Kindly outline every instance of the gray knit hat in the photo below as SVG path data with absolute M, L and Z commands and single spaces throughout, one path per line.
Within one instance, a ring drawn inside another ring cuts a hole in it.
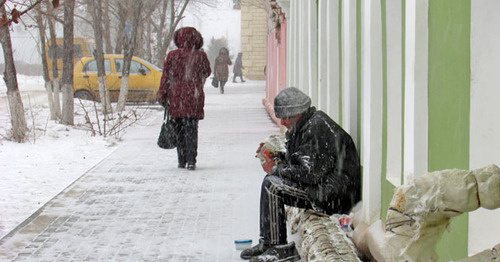
M 296 116 L 307 111 L 311 104 L 311 100 L 308 96 L 298 89 L 294 87 L 288 87 L 279 92 L 274 101 L 274 108 L 275 114 L 277 118 L 291 118 Z

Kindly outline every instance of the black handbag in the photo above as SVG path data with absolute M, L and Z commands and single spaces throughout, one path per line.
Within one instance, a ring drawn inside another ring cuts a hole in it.
M 168 112 L 168 107 L 166 107 L 165 110 L 164 116 L 164 120 L 161 126 L 161 130 L 158 139 L 157 143 L 160 148 L 167 149 L 172 149 L 176 147 L 178 142 L 178 135 L 176 129 L 176 123 L 172 120 L 174 119 L 170 119 Z
M 216 88 L 217 88 L 219 83 L 218 82 L 217 78 L 214 76 L 212 79 L 211 85 Z

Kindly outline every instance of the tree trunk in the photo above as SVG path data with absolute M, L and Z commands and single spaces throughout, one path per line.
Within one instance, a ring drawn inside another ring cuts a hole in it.
M 74 125 L 74 103 L 73 80 L 73 60 L 74 30 L 74 12 L 75 0 L 64 0 L 64 26 L 63 30 L 64 38 L 64 46 L 63 69 L 62 88 L 63 102 L 62 119 L 62 123 L 68 125 Z
M 163 4 L 162 8 L 160 12 L 160 22 L 157 29 L 157 42 L 158 46 L 157 51 L 155 58 L 155 63 L 158 67 L 163 68 L 163 59 L 166 55 L 165 50 L 163 47 L 164 40 L 165 36 L 164 31 L 166 20 L 166 15 L 168 7 L 168 0 L 163 0 Z
M 110 99 L 109 92 L 107 85 L 105 67 L 104 61 L 103 44 L 103 39 L 102 14 L 102 6 L 100 0 L 89 0 L 88 5 L 90 13 L 91 11 L 92 16 L 95 39 L 96 47 L 95 58 L 97 63 L 98 79 L 99 91 L 103 114 L 106 115 L 113 112 L 112 111 Z
M 148 45 L 145 49 L 145 56 L 144 58 L 148 61 L 152 62 L 152 49 L 149 43 L 151 43 L 152 39 L 152 24 L 150 19 L 148 19 L 149 23 L 148 21 L 146 25 L 146 29 L 145 42 L 149 44 Z
M 127 39 L 125 49 L 124 63 L 123 68 L 122 79 L 120 88 L 120 92 L 116 110 L 121 113 L 124 109 L 129 87 L 129 79 L 130 67 L 133 54 L 136 42 L 138 31 L 138 27 L 142 9 L 143 5 L 143 0 L 136 0 L 135 7 L 134 5 L 133 23 L 131 32 L 130 39 Z
M 119 23 L 117 31 L 116 40 L 115 53 L 118 54 L 122 54 L 124 46 L 124 42 L 125 30 L 127 13 L 124 7 L 123 8 L 123 3 L 119 2 L 118 5 L 118 11 L 119 15 L 118 20 L 119 18 Z
M 50 112 L 50 120 L 57 120 L 57 116 L 54 105 L 54 101 L 52 91 L 52 86 L 51 86 L 47 60 L 47 51 L 45 47 L 46 43 L 46 28 L 44 23 L 40 6 L 38 6 L 36 16 L 35 14 L 35 19 L 37 23 L 39 33 L 40 41 L 41 54 L 42 66 L 43 77 L 45 82 L 45 87 L 47 94 Z
M 55 57 L 55 51 L 57 46 L 56 37 L 56 32 L 54 24 L 54 19 L 52 16 L 48 16 L 48 20 L 50 36 L 51 46 L 53 50 L 52 68 L 52 76 L 51 85 L 53 97 L 55 113 L 57 118 L 60 119 L 62 118 L 61 105 L 60 101 L 59 74 L 58 70 L 59 70 L 57 63 L 57 59 Z M 54 10 L 52 7 L 51 14 L 54 15 Z
M 22 142 L 25 140 L 27 133 L 27 125 L 24 113 L 24 109 L 21 97 L 19 92 L 15 67 L 12 46 L 9 28 L 8 26 L 0 26 L 0 39 L 4 54 L 5 64 L 4 80 L 7 87 L 7 94 L 9 105 L 10 114 L 12 129 L 13 139 L 18 142 Z M 0 8 L 0 13 L 5 14 L 6 12 L 5 7 L 3 4 Z
M 144 58 L 145 51 L 144 48 L 144 24 L 142 23 L 138 23 L 137 26 L 137 30 L 135 43 L 134 48 L 134 55 L 139 57 Z
M 104 13 L 103 11 L 104 29 L 105 27 L 104 33 L 105 49 L 107 54 L 111 54 L 113 52 L 113 48 L 111 40 L 111 28 L 110 23 L 111 23 L 109 14 L 110 10 L 109 4 L 109 0 L 104 0 Z

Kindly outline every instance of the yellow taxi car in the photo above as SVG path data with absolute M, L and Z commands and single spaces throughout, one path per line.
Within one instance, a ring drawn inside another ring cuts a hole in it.
M 129 87 L 127 99 L 128 102 L 146 102 L 155 103 L 160 83 L 162 73 L 162 69 L 141 58 L 133 57 L 131 62 L 129 78 Z M 84 57 L 74 66 L 74 97 L 87 100 L 95 100 L 99 101 L 99 90 L 97 72 L 97 63 L 94 57 Z M 110 98 L 112 102 L 116 102 L 119 96 L 124 60 L 123 55 L 108 55 L 104 55 L 107 85 L 109 90 Z

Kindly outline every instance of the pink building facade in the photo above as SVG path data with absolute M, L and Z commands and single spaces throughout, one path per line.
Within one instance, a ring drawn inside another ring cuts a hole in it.
M 287 22 L 285 16 L 280 7 L 274 6 L 272 4 L 272 9 L 273 17 L 270 19 L 269 24 L 270 32 L 267 37 L 267 57 L 265 73 L 266 73 L 266 96 L 263 100 L 263 103 L 272 119 L 280 126 L 279 120 L 275 117 L 273 108 L 274 104 L 274 99 L 281 89 L 286 88 L 287 58 Z

